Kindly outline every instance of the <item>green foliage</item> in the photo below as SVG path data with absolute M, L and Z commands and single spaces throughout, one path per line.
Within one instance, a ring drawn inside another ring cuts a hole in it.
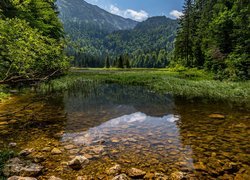
M 65 70 L 68 66 L 68 58 L 63 54 L 64 45 L 63 41 L 60 41 L 44 36 L 36 29 L 31 28 L 25 20 L 21 20 L 16 18 L 8 19 L 0 20 L 0 60 L 0 78 L 4 81 L 8 82 L 14 79 L 29 79 L 42 78 L 51 74 L 52 73 L 57 72 L 59 73 Z
M 176 64 L 172 67 L 169 67 L 168 70 L 172 72 L 183 72 L 188 70 L 188 68 L 183 66 L 184 65 Z
M 132 63 L 132 67 L 145 68 L 162 68 L 166 67 L 169 63 L 169 54 L 165 49 L 161 49 L 159 52 L 155 51 L 147 52 L 149 53 L 144 53 L 140 51 L 137 51 L 132 54 L 132 59 L 133 59 Z
M 68 67 L 69 63 L 68 64 L 69 59 L 65 55 L 64 51 L 65 47 L 65 43 L 62 38 L 62 26 L 57 16 L 55 1 L 51 0 L 46 1 L 42 0 L 2 0 L 0 3 L 0 7 L 2 19 L 0 19 L 0 83 L 13 83 L 28 80 L 32 81 L 37 80 L 46 79 L 51 76 L 62 73 Z
M 49 36 L 53 38 L 58 39 L 62 37 L 63 33 L 62 25 L 57 16 L 56 8 L 55 4 L 55 0 L 50 0 L 46 1 L 42 0 L 2 0 L 2 3 L 0 3 L 0 9 L 2 9 L 2 12 L 5 18 L 17 18 L 22 19 L 28 22 L 31 27 L 34 28 L 38 29 L 42 35 L 47 36 Z
M 234 1 L 230 0 L 220 1 L 186 0 L 183 13 L 184 14 L 180 21 L 180 28 L 177 34 L 175 45 L 175 62 L 183 65 L 187 67 L 193 67 L 204 68 L 215 73 L 217 78 L 220 79 L 240 80 L 249 79 L 250 76 L 249 71 L 249 64 L 250 55 L 249 51 L 250 47 L 250 17 L 249 13 L 250 5 L 248 0 L 238 0 Z
M 5 90 L 8 88 L 4 87 L 6 86 L 0 85 L 0 103 L 9 97 L 11 95 Z

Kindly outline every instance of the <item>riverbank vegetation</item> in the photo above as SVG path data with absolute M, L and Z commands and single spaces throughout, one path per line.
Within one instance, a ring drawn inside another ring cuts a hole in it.
M 213 74 L 205 72 L 204 70 L 180 68 L 177 69 L 122 69 L 117 69 L 113 68 L 109 69 L 73 69 L 68 75 L 52 81 L 50 83 L 41 85 L 41 89 L 45 91 L 57 91 L 66 90 L 71 87 L 83 83 L 91 81 L 101 83 L 101 82 L 110 83 L 114 83 L 130 85 L 138 85 L 145 86 L 152 90 L 162 93 L 167 93 L 187 98 L 203 98 L 213 100 L 220 100 L 233 102 L 244 103 L 250 102 L 250 81 L 240 82 L 221 81 L 213 80 Z
M 0 2 L 0 80 L 0 84 L 24 82 L 28 81 L 47 80 L 50 76 L 63 73 L 68 67 L 69 63 L 69 59 L 64 52 L 65 44 L 63 36 L 63 30 L 62 25 L 58 18 L 54 1 L 45 1 L 41 0 L 29 1 L 20 1 L 4 0 Z
M 10 95 L 6 89 L 6 86 L 0 85 L 0 104 L 2 102 L 10 96 Z

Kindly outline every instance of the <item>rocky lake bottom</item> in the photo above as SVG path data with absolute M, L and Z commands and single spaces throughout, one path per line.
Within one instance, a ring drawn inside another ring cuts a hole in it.
M 246 108 L 221 102 L 211 102 L 207 100 L 186 100 L 168 95 L 158 94 L 139 86 L 125 86 L 114 84 L 100 84 L 93 87 L 86 87 L 79 89 L 73 88 L 66 92 L 53 94 L 25 93 L 14 97 L 5 104 L 0 105 L 0 151 L 7 150 L 17 152 L 17 155 L 4 164 L 0 176 L 15 179 L 19 177 L 34 177 L 32 179 L 68 180 L 79 179 L 112 179 L 116 180 L 129 179 L 229 179 L 245 180 L 250 179 L 250 111 Z

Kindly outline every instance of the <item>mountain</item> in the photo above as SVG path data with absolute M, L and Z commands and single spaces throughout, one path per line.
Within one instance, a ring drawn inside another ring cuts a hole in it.
M 110 32 L 117 30 L 132 29 L 136 26 L 137 22 L 130 19 L 127 19 L 110 13 L 100 8 L 99 7 L 88 3 L 83 0 L 57 0 L 57 5 L 59 9 L 60 13 L 60 18 L 61 18 L 63 22 L 68 22 L 84 24 L 85 26 L 89 26 L 94 27 L 98 29 Z
M 130 30 L 126 30 L 118 31 L 112 33 L 105 37 L 104 43 L 107 49 L 112 52 L 117 53 L 125 53 L 123 52 L 131 53 L 140 50 L 145 52 L 152 51 L 157 51 L 161 49 L 164 49 L 170 52 L 173 48 L 173 41 L 174 41 L 178 25 L 178 21 L 170 19 L 164 16 L 158 16 L 149 18 L 145 21 L 141 22 L 136 25 L 134 29 Z
M 172 51 L 175 37 L 178 25 L 178 21 L 170 19 L 164 16 L 151 17 L 142 22 L 138 22 L 115 15 L 112 14 L 98 7 L 85 2 L 84 0 L 58 0 L 57 3 L 60 13 L 60 17 L 63 23 L 65 32 L 71 41 L 71 43 L 67 49 L 68 54 L 75 57 L 73 64 L 74 66 L 91 67 L 104 67 L 104 60 L 106 56 L 110 56 L 110 62 L 115 67 L 119 59 L 122 59 L 127 62 L 131 60 L 131 65 L 135 67 L 164 67 L 168 64 L 169 60 L 168 61 L 169 52 Z

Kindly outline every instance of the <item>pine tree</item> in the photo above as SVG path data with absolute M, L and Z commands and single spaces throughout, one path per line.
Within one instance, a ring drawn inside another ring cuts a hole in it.
M 126 56 L 125 61 L 125 67 L 127 68 L 131 68 L 130 61 L 129 62 L 129 58 L 130 57 Z
M 250 5 L 248 0 L 234 0 L 214 1 L 196 0 L 193 2 L 190 0 L 186 0 L 184 7 L 184 14 L 180 20 L 180 27 L 177 34 L 174 53 L 176 62 L 188 67 L 193 67 L 204 68 L 215 73 L 217 78 L 222 79 L 226 78 L 233 79 L 249 79 L 249 69 L 250 63 L 249 61 L 250 57 L 249 53 L 250 45 L 250 18 L 249 13 Z
M 110 59 L 108 55 L 105 60 L 105 66 L 106 68 L 110 68 Z
M 119 60 L 118 58 L 118 63 L 117 67 L 120 68 L 124 68 L 123 63 L 123 55 L 120 55 Z

